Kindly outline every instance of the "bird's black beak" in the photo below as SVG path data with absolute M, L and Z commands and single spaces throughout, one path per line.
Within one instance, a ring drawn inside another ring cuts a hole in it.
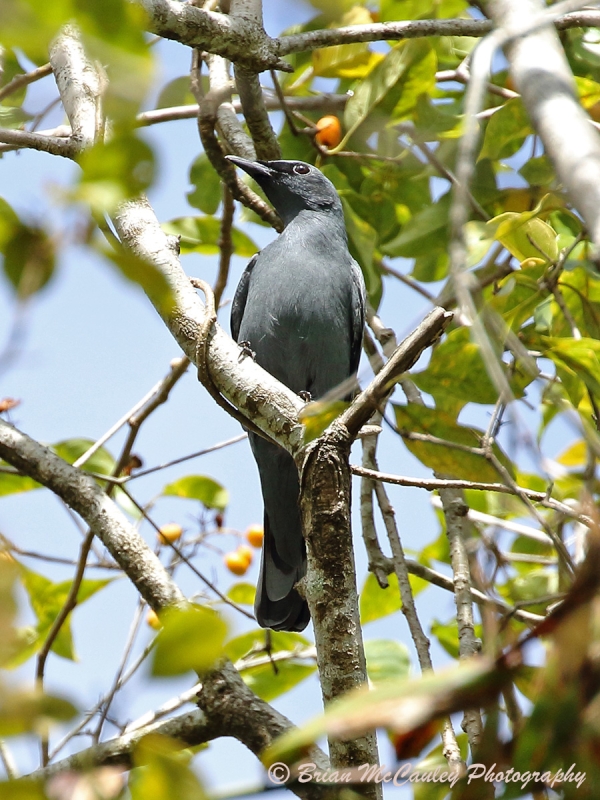
M 269 178 L 272 174 L 272 170 L 263 162 L 250 161 L 239 157 L 229 155 L 225 157 L 234 164 L 243 170 L 253 178 L 259 182 L 261 178 Z

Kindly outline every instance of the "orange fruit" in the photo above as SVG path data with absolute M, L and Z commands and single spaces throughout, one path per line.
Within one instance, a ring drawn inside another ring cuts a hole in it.
M 175 542 L 181 537 L 183 530 L 181 526 L 177 523 L 168 523 L 160 527 L 158 535 L 157 535 L 160 542 Z
M 248 568 L 249 563 L 243 555 L 236 551 L 229 552 L 224 555 L 223 560 L 225 565 L 229 571 L 236 575 L 244 575 Z
M 264 530 L 262 526 L 257 524 L 255 524 L 248 527 L 245 533 L 245 537 L 252 547 L 259 548 L 261 547 L 263 542 L 264 536 Z
M 236 551 L 246 562 L 248 567 L 252 563 L 253 557 L 253 552 L 251 548 L 247 545 L 242 544 L 238 547 Z
M 148 626 L 156 630 L 161 629 L 161 624 L 158 616 L 154 610 L 150 609 L 146 616 L 146 622 Z
M 342 138 L 342 133 L 340 121 L 336 116 L 328 115 L 321 118 L 316 124 L 316 128 L 317 132 L 315 138 L 319 145 L 329 148 L 334 148 L 339 144 Z

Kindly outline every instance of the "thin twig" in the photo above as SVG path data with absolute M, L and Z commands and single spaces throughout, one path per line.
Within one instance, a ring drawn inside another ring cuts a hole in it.
M 77 569 L 65 601 L 55 620 L 37 657 L 36 672 L 36 683 L 39 689 L 43 691 L 45 663 L 51 648 L 66 619 L 77 603 L 77 597 L 86 568 L 88 555 L 95 535 L 91 529 L 86 536 L 81 546 Z M 46 766 L 49 759 L 49 743 L 47 734 L 42 734 L 41 739 L 42 766 Z
M 3 87 L 0 90 L 0 101 L 17 91 L 51 74 L 53 70 L 49 62 L 27 73 L 17 75 Z
M 225 595 L 194 566 L 191 562 L 184 554 L 173 542 L 167 541 L 166 543 L 200 580 L 208 586 L 222 601 L 253 621 L 255 621 L 254 615 L 244 609 Z M 124 492 L 142 515 L 150 524 L 154 529 L 160 536 L 160 528 L 152 519 L 144 508 L 136 500 L 124 486 L 123 488 Z
M 218 245 L 220 251 L 219 268 L 217 278 L 213 290 L 215 301 L 215 307 L 218 308 L 220 303 L 221 298 L 227 284 L 232 253 L 233 253 L 232 229 L 234 214 L 234 202 L 229 188 L 223 184 L 223 208 Z

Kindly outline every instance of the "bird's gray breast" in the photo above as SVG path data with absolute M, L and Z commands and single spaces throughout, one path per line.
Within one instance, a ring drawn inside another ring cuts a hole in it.
M 308 245 L 295 237 L 283 235 L 259 254 L 252 273 L 239 338 L 250 342 L 258 363 L 295 392 L 309 391 L 314 400 L 346 379 L 350 373 L 351 327 L 348 315 L 353 302 L 351 258 L 346 248 L 335 241 L 318 240 L 318 246 Z

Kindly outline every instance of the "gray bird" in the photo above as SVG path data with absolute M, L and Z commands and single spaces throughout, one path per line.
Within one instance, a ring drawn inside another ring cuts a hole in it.
M 317 168 L 303 162 L 281 160 L 253 162 L 230 156 L 230 160 L 255 179 L 287 226 L 278 238 L 252 258 L 243 274 L 235 294 L 231 311 L 231 332 L 236 341 L 249 343 L 257 363 L 297 394 L 308 393 L 313 400 L 318 399 L 356 373 L 360 357 L 365 311 L 365 288 L 360 268 L 349 253 L 342 205 L 334 186 Z M 277 630 L 302 631 L 311 619 L 307 605 L 294 586 L 306 573 L 306 550 L 301 528 L 298 472 L 292 457 L 279 446 L 250 432 L 250 443 L 259 471 L 264 504 L 264 540 L 255 607 L 260 626 Z

